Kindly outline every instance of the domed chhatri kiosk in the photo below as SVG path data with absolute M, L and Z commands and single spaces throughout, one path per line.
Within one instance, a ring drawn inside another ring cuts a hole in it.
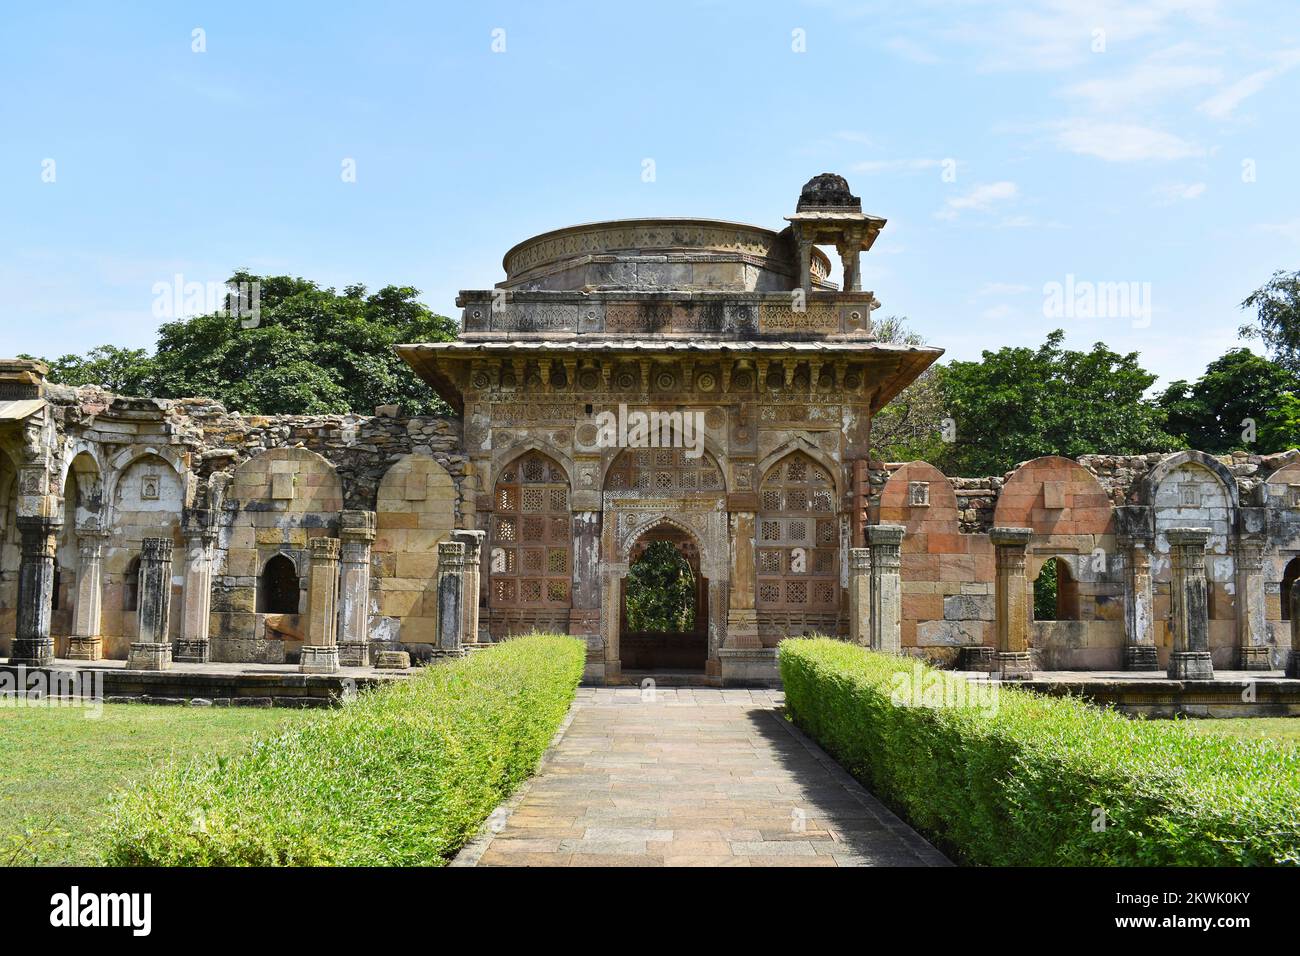
M 633 219 L 571 226 L 518 243 L 504 255 L 505 279 L 492 290 L 462 292 L 463 333 L 457 342 L 399 346 L 410 366 L 462 415 L 476 527 L 485 530 L 480 598 L 485 639 L 545 628 L 586 636 L 589 679 L 618 681 L 635 669 L 694 669 L 725 682 L 776 679 L 775 647 L 784 636 L 811 633 L 850 634 L 848 549 L 866 547 L 867 461 L 872 416 L 941 354 L 941 350 L 879 342 L 871 326 L 878 299 L 860 288 L 859 255 L 870 249 L 886 220 L 864 214 L 843 177 L 825 173 L 809 181 L 783 230 L 703 219 Z M 698 585 L 693 631 L 657 640 L 628 630 L 627 581 L 630 566 L 650 543 L 671 541 L 688 560 Z M 830 260 L 818 246 L 832 247 L 843 265 L 844 289 L 830 282 Z

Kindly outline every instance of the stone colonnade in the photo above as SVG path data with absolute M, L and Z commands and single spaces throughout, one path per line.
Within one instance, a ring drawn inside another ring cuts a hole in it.
M 138 626 L 126 663 L 129 669 L 166 670 L 179 663 L 206 663 L 209 659 L 212 576 L 216 532 L 209 511 L 186 512 L 182 528 L 185 549 L 178 638 L 171 640 L 173 540 L 154 536 L 143 540 L 138 581 Z M 344 510 L 338 537 L 311 538 L 305 637 L 299 669 L 305 673 L 336 673 L 340 667 L 370 666 L 369 617 L 371 550 L 376 534 L 376 514 L 370 511 Z M 56 548 L 61 524 L 56 518 L 18 518 L 22 539 L 17 633 L 10 664 L 25 666 L 48 666 L 54 662 L 54 644 L 50 629 Z M 435 656 L 457 656 L 478 643 L 480 566 L 485 531 L 460 529 L 438 547 L 437 584 L 438 628 Z M 107 534 L 96 527 L 78 529 L 80 568 L 76 584 L 69 659 L 92 661 L 103 657 L 100 630 L 103 551 Z
M 879 524 L 867 527 L 868 548 L 856 548 L 849 551 L 850 638 L 853 642 L 889 653 L 899 653 L 899 609 L 901 605 L 899 554 L 904 528 Z M 1172 572 L 1170 625 L 1174 643 L 1167 672 L 1170 679 L 1189 680 L 1213 679 L 1214 673 L 1210 656 L 1206 564 L 1206 548 L 1212 532 L 1207 528 L 1174 528 L 1165 532 L 1170 544 Z M 1029 643 L 1032 590 L 1026 571 L 1028 547 L 1034 532 L 1028 528 L 995 527 L 988 533 L 995 550 L 995 612 L 996 642 L 993 672 L 1003 679 L 1024 679 L 1033 675 Z M 1130 538 L 1126 565 L 1132 587 L 1126 610 L 1129 646 L 1126 661 L 1154 670 L 1155 648 L 1151 631 L 1149 542 Z M 1291 648 L 1287 662 L 1287 676 L 1300 678 L 1300 584 L 1298 580 L 1291 589 Z

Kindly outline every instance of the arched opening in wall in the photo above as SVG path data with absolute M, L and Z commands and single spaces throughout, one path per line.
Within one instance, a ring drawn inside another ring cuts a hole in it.
M 760 510 L 756 529 L 757 585 L 756 603 L 760 635 L 837 634 L 839 627 L 839 536 L 834 486 L 828 471 L 803 452 L 794 452 L 768 470 L 760 486 Z
M 264 566 L 258 581 L 256 608 L 258 613 L 275 614 L 298 614 L 300 605 L 300 583 L 296 568 L 292 560 L 283 554 L 277 554 L 268 560 Z
M 1280 619 L 1284 621 L 1291 621 L 1290 597 L 1292 586 L 1300 576 L 1300 557 L 1295 557 L 1287 564 L 1284 570 L 1280 596 L 1281 604 L 1281 614 Z
M 704 670 L 708 652 L 708 582 L 700 573 L 698 545 L 690 534 L 666 522 L 647 532 L 635 544 L 629 557 L 629 571 L 623 582 L 621 599 L 620 658 L 624 670 Z
M 127 612 L 137 612 L 139 608 L 140 557 L 134 557 L 129 561 L 123 576 L 122 593 L 122 611 Z
M 534 630 L 567 630 L 571 600 L 572 560 L 572 533 L 568 478 L 562 467 L 548 456 L 530 451 L 502 470 L 495 484 L 488 556 L 490 629 L 494 637 Z
M 1066 560 L 1058 556 L 1045 560 L 1034 582 L 1033 605 L 1034 621 L 1079 621 L 1079 599 L 1078 584 Z

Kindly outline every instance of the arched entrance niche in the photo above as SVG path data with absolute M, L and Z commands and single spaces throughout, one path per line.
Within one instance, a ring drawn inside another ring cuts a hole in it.
M 710 675 L 720 674 L 718 651 L 725 641 L 727 588 L 731 569 L 725 479 L 717 461 L 708 451 L 696 456 L 681 448 L 624 449 L 615 455 L 605 473 L 602 509 L 602 582 L 601 627 L 604 638 L 606 680 L 617 680 L 624 670 L 703 670 Z M 671 540 L 690 564 L 699 589 L 693 633 L 666 641 L 633 635 L 629 659 L 623 660 L 622 641 L 626 628 L 626 578 L 633 562 L 657 541 Z
M 620 605 L 620 643 L 623 669 L 628 670 L 704 671 L 708 656 L 708 579 L 701 573 L 699 546 L 694 535 L 664 519 L 637 538 L 629 553 L 629 574 L 623 578 Z M 674 610 L 679 596 L 684 600 L 683 614 L 671 614 L 663 621 L 649 620 L 656 615 L 637 613 L 638 607 L 629 608 L 629 597 L 638 589 L 664 588 L 667 585 L 686 585 L 679 593 L 665 594 L 663 603 Z M 638 569 L 645 570 L 653 562 L 653 569 L 641 581 Z M 672 567 L 674 559 L 680 568 Z M 674 581 L 674 572 L 680 572 Z

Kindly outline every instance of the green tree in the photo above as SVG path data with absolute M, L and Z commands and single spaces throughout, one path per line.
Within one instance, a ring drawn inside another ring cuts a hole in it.
M 1259 339 L 1276 362 L 1294 373 L 1300 374 L 1300 271 L 1289 273 L 1279 270 L 1274 272 L 1269 282 L 1253 292 L 1243 301 L 1242 308 L 1256 310 L 1256 320 L 1240 327 L 1239 333 L 1242 337 Z
M 942 391 L 943 366 L 934 365 L 927 369 L 893 399 L 876 415 L 871 424 L 871 441 L 873 458 L 884 461 L 938 460 L 942 454 L 941 422 L 946 415 Z M 879 341 L 914 346 L 925 345 L 924 338 L 909 328 L 906 317 L 891 316 L 876 324 L 875 333 Z
M 695 579 L 691 567 L 674 544 L 668 541 L 657 541 L 650 544 L 629 569 L 626 587 L 627 624 L 632 631 L 649 632 L 690 632 L 695 624 Z
M 1215 454 L 1244 449 L 1266 454 L 1292 447 L 1300 437 L 1293 418 L 1288 415 L 1286 402 L 1300 386 L 1297 376 L 1280 365 L 1242 348 L 1230 350 L 1209 364 L 1204 374 L 1193 384 L 1182 380 L 1171 383 L 1157 400 L 1167 414 L 1166 427 L 1170 433 L 1179 437 L 1190 447 Z
M 49 367 L 48 381 L 69 386 L 97 386 L 116 393 L 134 395 L 143 394 L 148 387 L 153 368 L 149 353 L 143 349 L 126 349 L 110 345 L 104 345 L 92 349 L 84 356 L 65 354 L 54 360 L 43 360 Z M 21 358 L 32 359 L 31 355 L 22 355 Z
M 1062 349 L 1064 332 L 1056 329 L 1039 349 L 1005 347 L 995 352 L 983 351 L 981 362 L 955 361 L 946 366 L 941 378 L 944 401 L 957 429 L 940 465 L 953 475 L 994 475 L 1010 470 L 1020 461 L 1051 454 L 1073 457 L 1093 453 L 1132 454 L 1178 447 L 1178 441 L 1163 431 L 1164 410 L 1143 396 L 1157 377 L 1139 366 L 1137 353 L 1122 355 L 1097 342 L 1089 352 Z
M 259 288 L 256 315 L 236 314 L 229 299 L 223 311 L 167 322 L 160 327 L 154 355 L 102 347 L 84 357 L 66 356 L 54 363 L 66 384 L 100 384 L 123 393 L 165 398 L 210 397 L 232 410 L 253 414 L 370 413 L 376 405 L 396 404 L 409 414 L 449 414 L 449 410 L 392 350 L 394 345 L 409 342 L 449 341 L 457 335 L 456 321 L 434 313 L 417 300 L 418 290 L 408 286 L 388 286 L 370 295 L 363 285 L 347 286 L 341 294 L 305 279 L 286 276 L 258 276 L 240 270 L 228 282 Z

